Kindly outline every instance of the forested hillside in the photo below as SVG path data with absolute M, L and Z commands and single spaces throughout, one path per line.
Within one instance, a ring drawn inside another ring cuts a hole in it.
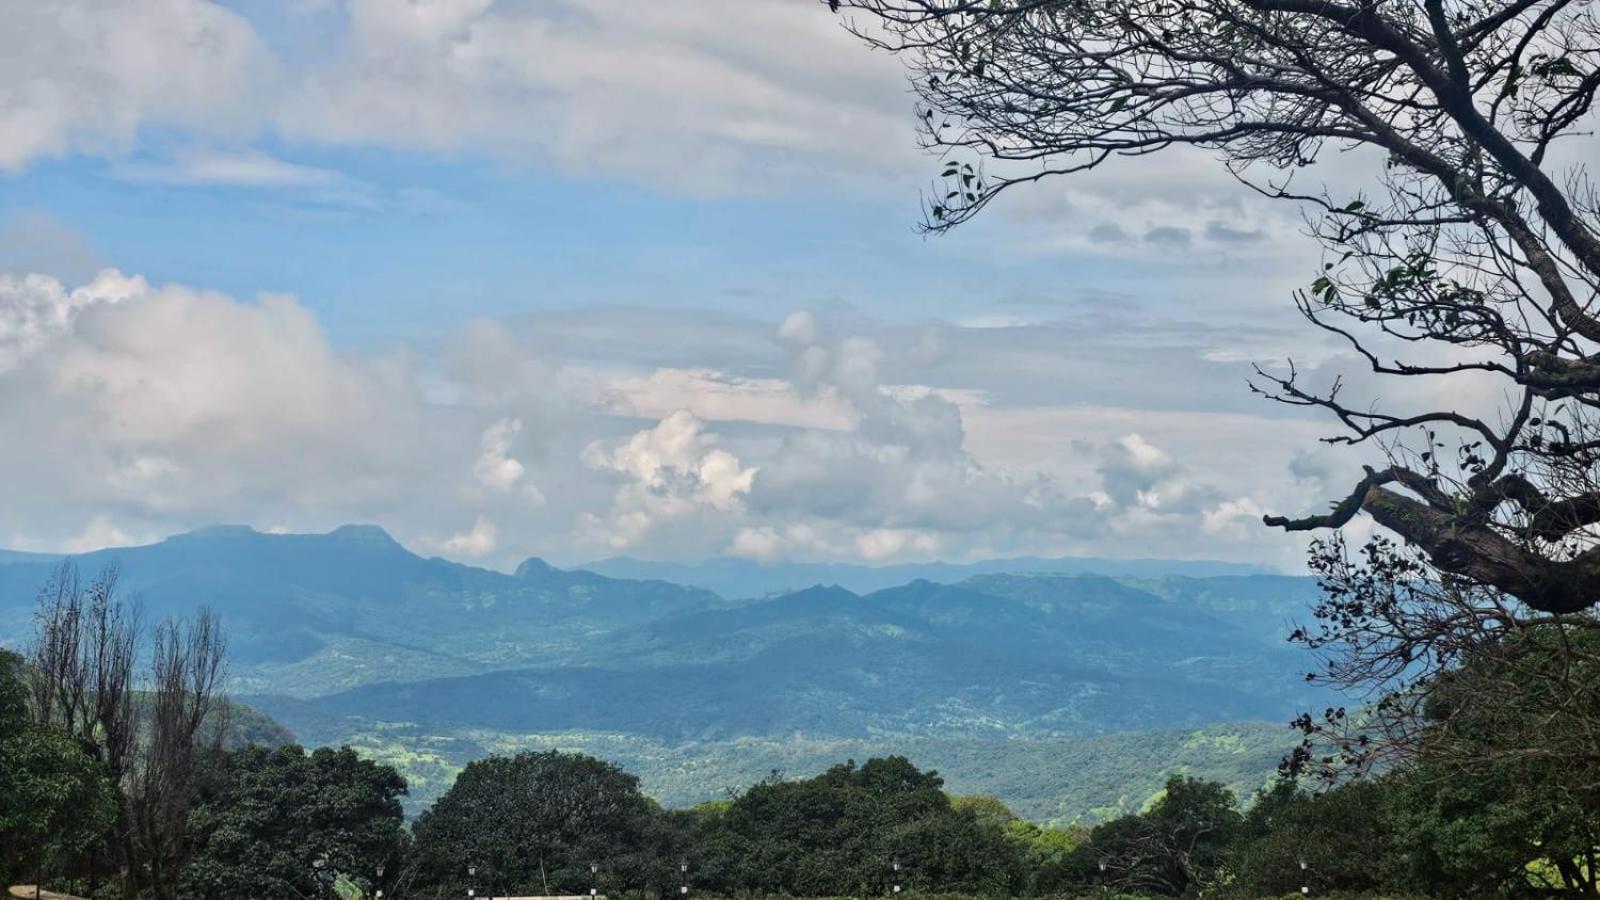
M 398 767 L 411 780 L 410 808 L 422 808 L 472 758 L 530 747 L 575 748 L 626 763 L 666 803 L 696 803 L 776 769 L 812 773 L 844 757 L 908 751 L 940 768 L 960 790 L 998 794 L 1032 820 L 1071 822 L 1138 808 L 1170 772 L 1198 772 L 1247 792 L 1261 782 L 1293 742 L 1282 724 L 1211 726 L 1236 722 L 1283 723 L 1322 695 L 1299 677 L 1306 661 L 1282 639 L 1315 590 L 1310 579 L 1263 575 L 1152 575 L 1156 562 L 1140 562 L 1143 577 L 949 570 L 957 583 L 918 580 L 864 594 L 817 585 L 767 598 L 735 600 L 698 588 L 561 570 L 531 559 L 510 575 L 417 556 L 374 527 L 346 527 L 324 535 L 277 535 L 219 526 L 152 545 L 93 553 L 75 560 L 81 572 L 117 566 L 122 591 L 140 598 L 148 616 L 186 615 L 205 604 L 220 613 L 230 632 L 230 691 L 314 744 L 352 744 Z M 0 636 L 15 647 L 29 634 L 33 596 L 57 563 L 53 558 L 18 555 L 0 565 Z

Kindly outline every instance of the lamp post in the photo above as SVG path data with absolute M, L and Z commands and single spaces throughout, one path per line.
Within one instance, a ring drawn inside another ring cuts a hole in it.
M 680 859 L 679 863 L 680 877 L 680 896 L 686 897 L 689 893 L 688 878 L 689 865 L 686 859 Z
M 1304 858 L 1299 858 L 1298 863 L 1301 874 L 1302 885 L 1300 891 L 1303 896 L 1309 896 L 1310 892 L 1307 873 L 1308 865 Z
M 477 873 L 477 867 L 475 863 L 469 863 L 467 867 L 467 872 L 469 880 L 469 885 L 467 891 L 467 895 L 470 899 L 476 896 L 475 885 Z
M 591 881 L 590 895 L 593 899 L 598 896 L 598 879 L 599 863 L 592 860 L 589 866 L 591 874 Z
M 892 894 L 897 895 L 901 892 L 900 878 L 901 864 L 897 856 L 891 858 L 892 882 Z

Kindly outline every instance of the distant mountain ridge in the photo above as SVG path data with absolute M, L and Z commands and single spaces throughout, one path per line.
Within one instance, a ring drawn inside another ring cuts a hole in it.
M 72 557 L 88 575 L 115 563 L 125 592 L 138 595 L 149 616 L 190 615 L 201 604 L 214 608 L 228 624 L 236 671 L 250 688 L 263 679 L 274 687 L 321 654 L 338 656 L 368 648 L 385 648 L 391 663 L 379 665 L 398 676 L 440 668 L 460 672 L 489 670 L 502 661 L 554 653 L 594 630 L 726 602 L 711 592 L 657 582 L 618 580 L 586 572 L 524 566 L 520 574 L 512 575 L 415 555 L 377 526 L 344 526 L 326 534 L 271 534 L 231 525 L 199 529 L 144 546 L 105 549 Z M 0 566 L 0 641 L 15 639 L 27 626 L 34 597 L 60 557 L 43 557 Z M 383 672 L 349 666 L 343 673 L 322 669 L 305 673 L 320 692 L 383 678 Z
M 1283 643 L 1290 622 L 1317 594 L 1310 578 L 1233 571 L 1225 564 L 1129 563 L 1121 574 L 982 571 L 985 564 L 930 567 L 948 580 L 917 579 L 863 591 L 832 581 L 755 599 L 731 599 L 704 587 L 557 568 L 534 558 L 509 575 L 414 554 L 374 526 L 348 526 L 320 535 L 264 534 L 242 526 L 218 526 L 141 547 L 109 549 L 75 557 L 85 574 L 114 563 L 150 617 L 190 614 L 203 603 L 220 612 L 229 630 L 234 694 L 300 734 L 335 742 L 353 741 L 414 771 L 419 759 L 436 758 L 435 773 L 487 752 L 507 752 L 548 739 L 578 746 L 701 747 L 672 757 L 699 766 L 721 753 L 803 739 L 810 746 L 952 746 L 943 742 L 1076 742 L 1119 732 L 1206 728 L 1222 722 L 1286 721 L 1302 709 L 1322 706 L 1327 697 L 1300 677 L 1309 660 Z M 0 643 L 17 645 L 28 635 L 34 596 L 58 558 L 14 555 L 0 564 Z M 860 583 L 929 567 L 825 567 L 823 572 Z M 1036 775 L 1019 791 L 1037 799 L 1057 790 Z M 1006 560 L 988 566 L 1000 570 L 1049 562 Z M 1055 561 L 1068 569 L 1105 562 Z
M 1274 574 L 1273 570 L 1248 564 L 1203 560 L 1126 559 L 1083 557 L 1015 557 L 967 563 L 930 562 L 874 566 L 842 563 L 770 562 L 725 558 L 686 564 L 640 560 L 629 557 L 612 557 L 586 563 L 578 568 L 615 578 L 660 580 L 709 590 L 731 599 L 757 598 L 817 585 L 837 585 L 861 594 L 920 580 L 952 584 L 975 576 L 997 574 L 1076 574 L 1142 578 L 1170 576 L 1208 577 Z

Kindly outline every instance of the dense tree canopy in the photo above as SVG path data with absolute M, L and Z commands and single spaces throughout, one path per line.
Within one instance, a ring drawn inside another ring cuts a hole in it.
M 102 837 L 115 818 L 117 806 L 115 787 L 103 765 L 77 741 L 60 730 L 31 722 L 26 681 L 21 658 L 0 649 L 0 886 L 12 877 L 32 876 L 47 863 L 76 855 Z
M 549 751 L 488 758 L 468 764 L 445 794 L 415 821 L 416 884 L 424 896 L 459 897 L 467 888 L 505 890 L 516 893 L 585 894 L 593 882 L 590 864 L 605 863 L 605 870 L 597 876 L 609 886 L 628 885 L 639 873 L 614 864 L 618 856 L 637 852 L 645 843 L 649 821 L 657 806 L 639 791 L 637 778 L 611 764 L 583 755 Z M 479 875 L 469 878 L 468 865 L 478 867 Z
M 304 896 L 317 896 L 320 859 L 328 876 L 342 875 L 354 883 L 375 886 L 379 866 L 396 876 L 407 847 L 399 798 L 406 792 L 405 782 L 393 769 L 358 757 L 351 749 L 318 748 L 311 753 L 293 745 L 212 752 L 205 761 L 199 799 L 189 821 L 195 853 L 183 876 L 183 895 L 198 900 L 250 900 L 266 893 L 296 892 Z
M 1120 889 L 1181 896 L 1213 881 L 1221 867 L 1228 847 L 1237 836 L 1241 820 L 1234 796 L 1220 784 L 1175 775 L 1168 781 L 1163 795 L 1147 812 L 1115 820 L 1095 827 L 1083 849 L 1085 856 L 1093 861 L 1097 879 Z
M 1017 847 L 1007 839 L 994 809 L 968 803 L 957 809 L 942 789 L 943 781 L 936 773 L 921 771 L 901 756 L 835 766 L 815 778 L 791 781 L 770 779 L 747 790 L 722 812 L 711 829 L 705 869 L 711 883 L 722 889 L 818 896 L 885 893 L 897 882 L 907 889 L 1003 894 L 1020 885 L 1021 863 Z

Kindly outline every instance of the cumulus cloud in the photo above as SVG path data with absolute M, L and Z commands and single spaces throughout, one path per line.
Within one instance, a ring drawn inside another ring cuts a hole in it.
M 0 512 L 0 543 L 54 550 L 137 540 L 224 520 L 309 530 L 355 521 L 379 521 L 415 547 L 507 567 L 533 552 L 573 561 L 601 549 L 650 556 L 891 560 L 1036 552 L 1212 554 L 1259 553 L 1274 536 L 1248 528 L 1250 514 L 1321 499 L 1286 464 L 1306 432 L 1241 419 L 1218 431 L 1216 414 L 1163 414 L 1137 409 L 1017 406 L 997 381 L 974 387 L 964 374 L 1017 358 L 1013 344 L 991 352 L 981 330 L 941 329 L 929 353 L 928 328 L 843 334 L 811 314 L 745 325 L 751 362 L 725 361 L 741 371 L 597 366 L 594 346 L 577 363 L 535 352 L 522 332 L 494 322 L 472 323 L 436 347 L 354 355 L 334 349 L 311 312 L 290 296 L 264 295 L 249 299 L 107 271 L 78 287 L 44 276 L 8 276 L 0 293 L 6 366 L 0 373 L 0 413 L 21 438 L 0 443 L 0 468 L 9 478 L 8 504 Z M 1225 441 L 1227 431 L 1277 435 L 1251 457 Z M 548 321 L 529 327 L 573 329 L 548 341 L 567 346 L 595 325 Z M 1262 480 L 1262 458 L 1277 459 L 1278 481 Z
M 1214 499 L 1213 491 L 1195 483 L 1187 467 L 1176 461 L 1166 452 L 1150 443 L 1138 433 L 1131 433 L 1105 446 L 1101 452 L 1101 461 L 1098 469 L 1103 490 L 1110 501 L 1125 507 L 1138 507 L 1159 512 L 1192 512 Z
M 623 477 L 608 516 L 587 514 L 583 521 L 590 536 L 617 550 L 634 546 L 663 524 L 710 512 L 727 513 L 738 512 L 758 470 L 744 466 L 735 455 L 716 445 L 716 436 L 706 432 L 705 424 L 691 412 L 681 409 L 617 445 L 595 442 L 584 451 L 583 461 L 591 468 Z
M 777 341 L 790 356 L 792 382 L 796 393 L 832 397 L 849 409 L 850 428 L 834 430 L 805 430 L 788 434 L 759 467 L 748 495 L 751 517 L 766 521 L 740 529 L 725 548 L 729 554 L 762 558 L 786 555 L 817 555 L 880 559 L 934 556 L 956 545 L 966 547 L 1006 529 L 1070 527 L 1068 516 L 1075 504 L 1049 479 L 1033 473 L 1016 476 L 986 468 L 965 450 L 962 414 L 956 403 L 931 386 L 884 384 L 881 369 L 891 356 L 877 341 L 857 334 L 828 341 L 810 313 L 790 315 L 777 332 Z
M 498 528 L 492 521 L 481 515 L 475 519 L 473 527 L 468 531 L 450 537 L 440 544 L 441 549 L 452 555 L 476 559 L 484 557 L 494 552 L 497 546 Z
M 0 272 L 0 373 L 12 368 L 46 341 L 67 332 L 79 311 L 94 304 L 112 303 L 143 292 L 149 287 L 141 279 L 126 277 L 114 270 L 105 270 L 88 284 L 69 290 L 55 278 L 40 274 L 16 275 Z
M 1201 522 L 1203 529 L 1208 533 L 1242 540 L 1247 539 L 1252 531 L 1259 530 L 1262 516 L 1266 513 L 1255 501 L 1248 497 L 1224 501 L 1211 509 L 1204 511 Z
M 522 426 L 520 420 L 512 418 L 502 418 L 484 430 L 481 442 L 482 452 L 473 469 L 479 481 L 487 487 L 497 491 L 509 491 L 525 475 L 526 469 L 520 462 L 509 456 L 511 445 Z
M 289 297 L 266 295 L 249 302 L 177 285 L 152 286 L 142 278 L 107 272 L 75 290 L 42 275 L 8 280 L 0 296 L 0 320 L 11 324 L 25 318 L 19 311 L 54 310 L 46 327 L 7 328 L 8 370 L 0 374 L 0 414 L 21 438 L 0 444 L 0 465 L 10 480 L 11 509 L 0 515 L 0 533 L 73 528 L 95 516 L 110 515 L 118 527 L 231 520 L 244 509 L 263 516 L 279 505 L 343 516 L 380 509 L 404 483 L 417 483 L 437 451 L 426 429 L 416 429 L 417 396 L 409 372 L 383 359 L 348 359 L 330 348 L 311 314 Z
M 131 148 L 142 128 L 183 125 L 215 135 L 254 127 L 260 104 L 251 102 L 272 80 L 272 65 L 250 24 L 239 14 L 205 0 L 54 0 L 48 3 L 16 2 L 4 4 L 5 28 L 0 31 L 0 82 L 8 87 L 0 96 L 0 171 L 17 171 L 37 159 L 75 152 L 118 154 Z

